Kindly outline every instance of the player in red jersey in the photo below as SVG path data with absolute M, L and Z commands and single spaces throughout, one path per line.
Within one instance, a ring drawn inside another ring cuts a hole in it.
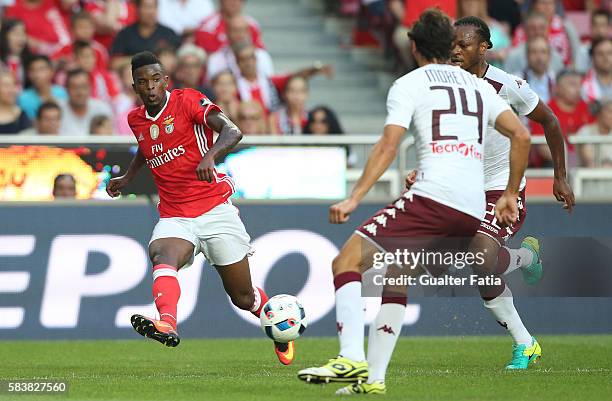
M 131 324 L 138 333 L 172 347 L 178 346 L 180 339 L 177 332 L 177 304 L 181 293 L 176 270 L 190 265 L 195 255 L 201 252 L 216 269 L 233 304 L 258 316 L 268 298 L 263 290 L 252 285 L 247 256 L 251 251 L 249 237 L 235 207 L 228 198 L 234 193 L 234 185 L 230 177 L 215 171 L 215 160 L 225 155 L 241 140 L 242 134 L 235 124 L 224 115 L 220 108 L 198 91 L 191 89 L 167 91 L 168 77 L 156 56 L 149 52 L 141 52 L 132 57 L 133 88 L 145 104 L 129 113 L 128 122 L 138 142 L 139 149 L 124 175 L 110 180 L 106 191 L 114 198 L 126 187 L 145 163 L 150 168 L 159 193 L 160 201 L 159 205 L 160 219 L 154 229 L 149 245 L 149 254 L 153 267 L 153 296 L 161 320 L 157 320 L 140 315 L 132 315 Z M 275 343 L 275 351 L 282 364 L 290 364 L 294 357 L 294 343 Z M 219 133 L 217 141 L 213 143 L 213 130 Z

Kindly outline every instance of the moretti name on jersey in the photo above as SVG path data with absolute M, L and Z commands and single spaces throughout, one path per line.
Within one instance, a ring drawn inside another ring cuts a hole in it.
M 182 144 L 177 147 L 172 148 L 164 152 L 163 148 L 163 144 L 155 144 L 151 146 L 152 152 L 155 156 L 152 158 L 146 160 L 147 164 L 149 168 L 154 169 L 167 163 L 185 154 L 185 150 Z

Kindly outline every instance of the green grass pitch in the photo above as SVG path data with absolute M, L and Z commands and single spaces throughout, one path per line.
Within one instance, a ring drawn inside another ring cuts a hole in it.
M 297 341 L 297 358 L 293 365 L 286 367 L 277 363 L 270 341 L 262 339 L 246 340 L 206 340 L 185 338 L 177 349 L 168 349 L 153 341 L 142 339 L 126 341 L 1 341 L 0 380 L 45 378 L 66 379 L 71 387 L 67 395 L 16 395 L 0 394 L 0 400 L 22 401 L 29 400 L 82 400 L 177 401 L 186 400 L 239 401 L 243 400 L 288 401 L 338 399 L 333 394 L 339 385 L 308 385 L 296 379 L 296 372 L 303 367 L 321 364 L 337 353 L 337 340 L 333 338 L 304 338 Z M 405 337 L 400 340 L 387 377 L 388 394 L 380 399 L 399 400 L 507 401 L 511 400 L 566 401 L 584 401 L 612 400 L 612 336 L 540 336 L 544 358 L 525 372 L 504 372 L 502 368 L 512 354 L 509 337 Z

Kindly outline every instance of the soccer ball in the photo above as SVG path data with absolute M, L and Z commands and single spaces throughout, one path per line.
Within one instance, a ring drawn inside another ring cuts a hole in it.
M 260 317 L 261 326 L 265 334 L 274 341 L 284 343 L 297 339 L 303 333 L 307 326 L 307 322 L 304 309 L 296 297 L 285 294 L 281 294 L 270 298 L 263 308 Z

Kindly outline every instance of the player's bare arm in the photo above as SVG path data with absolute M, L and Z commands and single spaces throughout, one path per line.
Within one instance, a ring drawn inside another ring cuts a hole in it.
M 132 160 L 125 174 L 119 177 L 114 178 L 109 181 L 106 188 L 108 195 L 112 197 L 116 197 L 120 195 L 122 189 L 130 183 L 145 163 L 145 159 L 141 152 L 137 151 Z
M 219 133 L 219 137 L 213 146 L 204 156 L 202 160 L 197 167 L 196 172 L 199 180 L 210 182 L 214 181 L 214 173 L 215 161 L 229 153 L 238 143 L 242 138 L 242 134 L 240 130 L 229 118 L 219 111 L 213 110 L 207 115 L 207 123 L 210 128 Z
M 510 157 L 510 173 L 508 183 L 506 189 L 496 204 L 495 211 L 497 219 L 503 224 L 509 225 L 515 222 L 518 216 L 517 200 L 519 196 L 519 190 L 521 181 L 528 163 L 528 156 L 531 142 L 529 132 L 512 111 L 506 110 L 498 116 L 495 123 L 495 127 L 500 133 L 509 138 L 511 142 Z
M 564 138 L 557 118 L 549 107 L 540 100 L 536 107 L 527 117 L 531 120 L 542 125 L 547 143 L 551 153 L 554 169 L 553 194 L 557 200 L 564 203 L 563 208 L 571 212 L 575 204 L 575 198 L 572 190 L 567 180 L 567 176 L 565 162 L 565 157 Z
M 349 198 L 333 205 L 330 207 L 329 218 L 330 222 L 334 224 L 339 224 L 344 223 L 349 220 L 349 215 L 355 210 L 359 203 L 395 159 L 400 142 L 406 130 L 404 127 L 393 125 L 386 125 L 384 129 L 383 135 L 373 148 L 361 176 L 355 186 Z

